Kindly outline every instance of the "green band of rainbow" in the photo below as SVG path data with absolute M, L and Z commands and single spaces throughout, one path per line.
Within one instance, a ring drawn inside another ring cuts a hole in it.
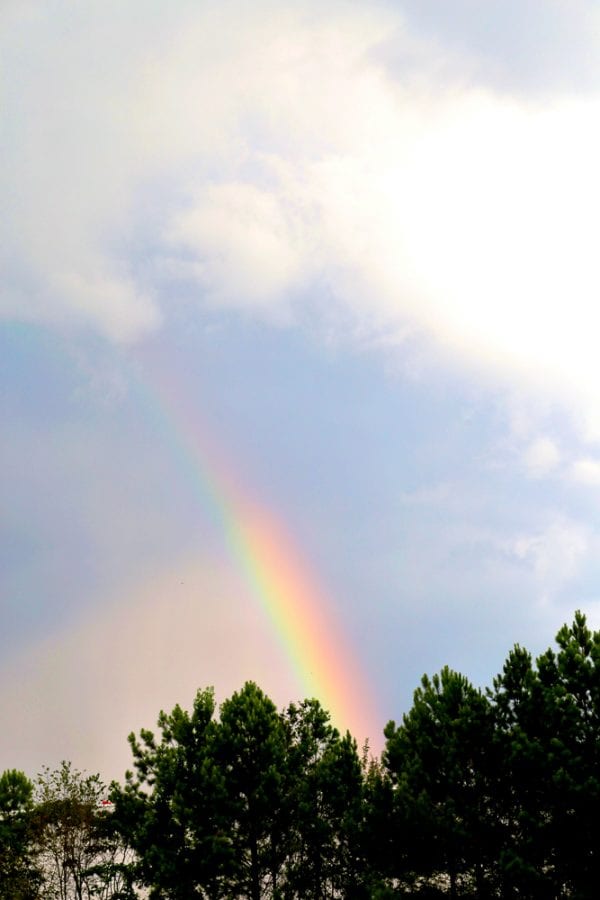
M 183 468 L 187 479 L 204 511 L 218 528 L 230 556 L 266 617 L 304 695 L 317 698 L 331 714 L 333 722 L 342 730 L 349 729 L 361 740 L 375 735 L 376 711 L 355 654 L 350 651 L 344 639 L 344 628 L 338 620 L 334 621 L 332 604 L 305 562 L 300 557 L 284 527 L 264 507 L 249 500 L 249 492 L 236 484 L 207 428 L 201 424 L 198 409 L 184 406 L 182 390 L 164 374 L 147 370 L 138 388 L 147 409 L 162 436 L 167 442 L 178 466 Z

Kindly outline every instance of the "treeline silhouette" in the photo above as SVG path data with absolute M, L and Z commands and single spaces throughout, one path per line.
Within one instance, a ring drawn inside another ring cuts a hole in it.
M 402 722 L 387 724 L 382 758 L 375 759 L 348 734 L 340 735 L 317 700 L 303 700 L 280 712 L 256 684 L 249 682 L 222 704 L 217 715 L 212 690 L 199 691 L 190 712 L 178 707 L 158 717 L 158 730 L 129 736 L 134 765 L 122 784 L 112 783 L 109 796 L 97 775 L 87 777 L 64 762 L 56 771 L 45 770 L 34 783 L 16 769 L 0 776 L 0 897 L 21 900 L 44 898 L 101 900 L 224 898 L 303 900 L 415 897 L 540 898 L 597 898 L 600 890 L 600 632 L 591 632 L 582 613 L 576 613 L 572 624 L 558 631 L 557 644 L 534 661 L 527 650 L 515 645 L 490 689 L 478 690 L 462 675 L 447 668 L 431 678 L 425 675 Z

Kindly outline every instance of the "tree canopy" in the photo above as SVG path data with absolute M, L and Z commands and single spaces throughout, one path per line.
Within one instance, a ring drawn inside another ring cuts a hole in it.
M 591 632 L 583 615 L 576 612 L 573 623 L 557 632 L 556 645 L 534 660 L 528 650 L 515 645 L 491 687 L 478 689 L 463 675 L 446 667 L 432 676 L 424 675 L 401 722 L 390 721 L 384 729 L 385 745 L 380 760 L 359 749 L 351 734 L 340 734 L 317 699 L 307 698 L 280 711 L 256 683 L 248 682 L 217 709 L 212 689 L 199 690 L 189 712 L 179 706 L 158 716 L 156 732 L 146 729 L 129 737 L 133 763 L 122 784 L 112 783 L 110 813 L 102 803 L 108 792 L 98 776 L 81 773 L 66 762 L 32 780 L 14 768 L 0 775 L 0 900 L 92 900 L 131 900 L 135 897 L 168 900 L 236 898 L 252 900 L 307 900 L 418 897 L 535 898 L 596 898 L 599 880 L 600 830 L 596 816 L 600 797 L 600 632 Z

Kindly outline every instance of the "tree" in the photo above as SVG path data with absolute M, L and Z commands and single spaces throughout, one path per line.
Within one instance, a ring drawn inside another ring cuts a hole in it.
M 254 900 L 278 894 L 286 850 L 286 737 L 282 721 L 272 701 L 251 681 L 221 705 L 219 721 L 215 720 L 213 690 L 198 691 L 191 716 L 177 705 L 171 714 L 159 714 L 160 739 L 147 729 L 129 738 L 133 753 L 135 774 L 127 772 L 125 788 L 113 785 L 112 796 L 116 804 L 115 816 L 123 835 L 130 841 L 137 854 L 136 878 L 150 890 L 150 896 L 180 900 L 191 897 L 248 897 Z
M 287 896 L 316 900 L 325 897 L 362 897 L 366 871 L 363 849 L 363 770 L 355 742 L 348 733 L 343 739 L 329 721 L 329 715 L 315 699 L 289 705 L 284 718 L 288 739 L 288 791 L 293 815 L 290 822 L 290 846 L 286 870 Z
M 228 824 L 237 864 L 230 887 L 232 897 L 249 897 L 253 900 L 278 895 L 283 862 L 286 851 L 286 790 L 287 786 L 286 735 L 282 720 L 273 702 L 252 682 L 248 682 L 221 705 L 220 723 L 215 744 L 215 757 L 224 778 Z
M 571 626 L 564 625 L 555 637 L 560 650 L 555 654 L 549 651 L 538 659 L 538 671 L 544 699 L 544 709 L 554 731 L 554 739 L 550 741 L 548 760 L 553 795 L 551 832 L 551 843 L 554 848 L 554 864 L 555 880 L 561 890 L 570 890 L 573 896 L 584 898 L 596 896 L 600 870 L 600 825 L 597 814 L 600 801 L 600 633 L 591 633 L 583 613 L 577 612 Z
M 218 720 L 214 718 L 213 691 L 198 691 L 191 715 L 178 706 L 169 714 L 159 714 L 160 736 L 143 729 L 139 737 L 130 736 L 135 773 L 127 772 L 125 786 L 113 785 L 114 821 L 137 855 L 133 876 L 150 891 L 150 897 L 183 900 L 192 897 L 304 900 L 367 896 L 362 888 L 363 771 L 354 740 L 348 735 L 341 738 L 316 700 L 309 700 L 280 714 L 271 700 L 251 681 L 222 703 Z
M 516 646 L 511 653 L 501 674 L 495 679 L 493 696 L 503 768 L 503 820 L 506 824 L 506 838 L 501 858 L 507 892 L 525 892 L 532 897 L 596 897 L 600 868 L 600 827 L 597 816 L 600 793 L 600 632 L 592 633 L 587 626 L 585 617 L 578 611 L 571 626 L 564 625 L 557 634 L 558 654 L 550 648 L 538 658 L 534 668 L 529 653 Z
M 402 841 L 409 840 L 409 860 L 401 847 L 399 853 L 399 866 L 394 876 L 404 878 L 409 874 L 403 866 L 413 867 L 417 876 L 430 875 L 435 882 L 443 876 L 448 878 L 451 898 L 458 896 L 459 882 L 466 879 L 474 884 L 478 897 L 486 897 L 489 891 L 489 873 L 494 845 L 494 829 L 490 809 L 492 722 L 489 703 L 484 695 L 473 687 L 465 677 L 445 667 L 438 676 L 423 676 L 421 686 L 415 691 L 413 706 L 399 727 L 392 721 L 385 728 L 386 745 L 382 759 L 394 786 L 396 816 Z
M 40 874 L 35 864 L 31 831 L 31 817 L 33 806 L 33 785 L 23 772 L 12 769 L 4 771 L 0 777 L 0 900 L 32 900 L 37 897 L 40 880 Z
M 328 845 L 327 834 L 329 826 L 324 814 L 322 790 L 319 775 L 319 767 L 323 754 L 338 736 L 337 731 L 331 726 L 328 714 L 316 700 L 306 700 L 298 704 L 290 704 L 284 717 L 286 736 L 289 779 L 288 792 L 290 811 L 289 843 L 286 864 L 287 896 L 312 898 L 321 897 L 324 889 Z
M 127 851 L 107 818 L 111 813 L 102 812 L 101 801 L 106 798 L 106 788 L 98 775 L 86 775 L 73 768 L 70 762 L 63 761 L 57 770 L 46 768 L 38 778 L 35 787 L 35 809 L 31 817 L 38 862 L 43 877 L 42 896 L 62 900 L 89 900 L 93 897 L 103 900 L 114 900 L 131 896 L 125 879 Z
M 213 719 L 215 705 L 212 689 L 197 692 L 191 714 L 176 706 L 170 714 L 160 713 L 158 723 L 161 734 L 158 740 L 150 730 L 143 729 L 138 739 L 133 733 L 129 737 L 134 759 L 134 773 L 127 772 L 124 788 L 114 783 L 110 794 L 115 803 L 115 821 L 122 836 L 134 849 L 138 861 L 131 867 L 134 879 L 150 889 L 150 896 L 183 900 L 191 896 L 217 898 L 227 896 L 228 872 L 234 867 L 233 840 L 226 819 L 224 778 L 215 761 L 214 746 L 217 724 Z
M 367 869 L 366 875 L 370 888 L 370 896 L 381 900 L 394 894 L 388 884 L 401 872 L 407 871 L 409 867 L 406 855 L 410 842 L 410 836 L 404 827 L 407 817 L 399 810 L 392 778 L 380 759 L 368 757 L 368 747 L 363 756 L 364 783 L 363 788 L 363 824 L 362 847 Z
M 551 896 L 546 864 L 545 833 L 547 818 L 546 750 L 547 740 L 542 737 L 546 730 L 538 676 L 529 652 L 517 645 L 509 654 L 502 671 L 494 680 L 494 690 L 492 694 L 495 724 L 495 737 L 500 765 L 498 788 L 496 798 L 503 835 L 498 859 L 503 888 L 502 895 L 507 897 L 524 894 L 533 898 Z

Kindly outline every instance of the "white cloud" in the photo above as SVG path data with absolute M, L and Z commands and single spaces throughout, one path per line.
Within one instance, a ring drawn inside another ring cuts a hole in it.
M 557 594 L 565 584 L 576 577 L 585 560 L 591 545 L 591 537 L 587 529 L 579 523 L 562 518 L 558 518 L 544 529 L 534 534 L 522 535 L 513 541 L 510 548 L 513 555 L 530 566 L 541 592 L 541 598 L 546 601 Z
M 413 24 L 425 33 L 443 38 L 445 46 L 462 57 L 466 55 L 478 77 L 499 88 L 547 95 L 556 91 L 570 92 L 598 89 L 600 74 L 597 57 L 597 40 L 599 28 L 599 10 L 594 0 L 574 0 L 567 4 L 560 0 L 487 0 L 484 5 L 475 0 L 456 0 L 451 4 L 441 4 L 436 0 L 402 0 L 402 5 Z M 393 48 L 390 48 L 391 63 L 394 59 Z
M 302 279 L 304 259 L 298 254 L 285 210 L 273 194 L 250 184 L 230 183 L 207 187 L 195 201 L 194 206 L 176 215 L 170 225 L 169 238 L 203 261 L 182 266 L 180 274 L 196 280 L 205 290 L 214 305 L 231 305 L 245 308 L 278 307 L 291 289 Z
M 526 470 L 534 477 L 539 478 L 544 476 L 555 470 L 559 463 L 561 458 L 560 452 L 555 442 L 547 437 L 541 436 L 534 440 L 526 449 L 523 457 Z
M 8 85 L 4 128 L 4 247 L 9 276 L 1 307 L 6 315 L 85 321 L 117 339 L 131 339 L 160 324 L 158 299 L 148 271 L 174 273 L 196 284 L 203 301 L 289 321 L 309 296 L 311 318 L 341 312 L 366 330 L 416 336 L 432 353 L 509 384 L 565 397 L 594 438 L 600 418 L 600 366 L 596 349 L 600 279 L 595 242 L 596 212 L 600 204 L 598 96 L 519 99 L 460 79 L 460 57 L 453 62 L 454 80 L 439 83 L 447 48 L 440 41 L 412 35 L 401 13 L 378 5 L 335 3 L 324 9 L 309 1 L 293 6 L 263 2 L 251 8 L 232 0 L 213 6 L 184 4 L 175 12 L 149 14 L 140 29 L 137 4 L 92 3 L 75 15 L 69 5 L 11 14 L 3 38 Z M 406 64 L 396 77 L 381 59 L 391 39 Z M 149 255 L 156 267 L 143 269 Z
M 600 486 L 600 460 L 591 458 L 582 458 L 575 461 L 572 465 L 570 471 L 571 478 L 576 482 L 584 485 L 593 486 Z

